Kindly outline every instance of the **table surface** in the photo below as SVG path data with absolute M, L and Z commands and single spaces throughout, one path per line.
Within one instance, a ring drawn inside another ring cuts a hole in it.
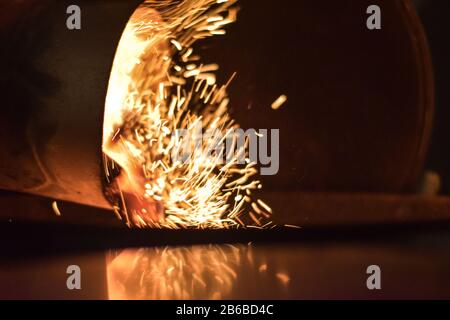
M 244 299 L 385 299 L 450 298 L 450 228 L 444 225 L 398 226 L 356 226 L 345 229 L 316 229 L 282 230 L 258 233 L 243 231 L 224 233 L 231 238 L 224 237 L 222 233 L 195 232 L 191 233 L 183 231 L 176 233 L 146 230 L 141 233 L 131 230 L 112 231 L 72 227 L 12 224 L 1 226 L 2 255 L 0 259 L 0 299 Z M 78 265 L 81 270 L 81 290 L 68 290 L 66 284 L 68 276 L 66 272 L 68 265 Z M 366 272 L 369 265 L 378 265 L 381 270 L 381 290 L 368 290 L 366 283 L 369 276 Z M 183 246 L 183 237 L 192 239 Z

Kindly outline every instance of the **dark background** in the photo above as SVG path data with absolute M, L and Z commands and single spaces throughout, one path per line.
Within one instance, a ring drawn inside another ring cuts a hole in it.
M 281 192 L 296 190 L 312 192 L 375 192 L 392 193 L 415 192 L 420 179 L 421 168 L 424 162 L 431 125 L 433 98 L 431 65 L 426 48 L 426 40 L 418 19 L 407 1 L 366 0 L 356 1 L 289 1 L 283 2 L 243 0 L 239 2 L 241 9 L 236 23 L 227 27 L 227 35 L 207 40 L 201 44 L 202 56 L 209 62 L 217 62 L 220 66 L 221 83 L 225 81 L 236 71 L 237 75 L 230 87 L 232 114 L 244 128 L 280 128 L 280 171 L 276 176 L 262 177 L 266 190 Z M 373 31 L 366 28 L 367 6 L 378 4 L 382 11 L 382 29 Z M 281 94 L 287 95 L 289 101 L 278 110 L 271 110 L 270 105 Z
M 450 11 L 450 2 L 445 0 L 416 0 L 415 3 L 427 34 L 432 56 L 434 66 L 436 99 L 436 109 L 432 139 L 427 163 L 426 167 L 436 171 L 442 176 L 442 192 L 446 194 L 450 194 L 450 150 L 449 146 L 450 130 L 449 120 L 450 118 L 450 92 L 449 88 L 450 78 L 450 52 L 448 15 Z

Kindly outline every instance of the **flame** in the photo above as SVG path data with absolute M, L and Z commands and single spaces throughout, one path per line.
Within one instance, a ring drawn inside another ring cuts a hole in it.
M 216 35 L 226 34 L 223 27 L 236 20 L 237 9 L 234 5 L 237 0 L 204 0 L 162 1 L 146 0 L 134 13 L 124 31 L 118 47 L 112 70 L 106 99 L 103 149 L 105 156 L 105 169 L 110 188 L 109 192 L 119 219 L 124 219 L 129 226 L 179 228 L 222 228 L 251 225 L 260 228 L 272 225 L 270 218 L 271 210 L 261 199 L 253 200 L 253 192 L 262 187 L 260 182 L 254 177 L 257 171 L 249 158 L 244 166 L 237 161 L 241 154 L 247 155 L 245 147 L 241 147 L 224 164 L 219 157 L 195 151 L 186 161 L 175 161 L 171 156 L 175 150 L 179 150 L 187 141 L 176 134 L 178 129 L 188 130 L 193 141 L 201 141 L 202 150 L 209 150 L 217 144 L 219 138 L 214 136 L 201 140 L 202 133 L 210 129 L 219 130 L 223 137 L 229 137 L 230 129 L 238 127 L 227 111 L 229 101 L 227 89 L 234 74 L 224 86 L 217 84 L 214 72 L 219 68 L 216 64 L 204 65 L 194 53 L 193 46 L 197 40 Z

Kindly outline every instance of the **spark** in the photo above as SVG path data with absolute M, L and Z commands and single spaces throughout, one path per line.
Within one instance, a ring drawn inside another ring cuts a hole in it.
M 55 213 L 57 216 L 61 216 L 61 213 L 58 207 L 58 205 L 56 201 L 53 201 L 52 204 L 52 208 Z
M 287 100 L 287 96 L 285 95 L 281 95 L 272 103 L 271 108 L 274 110 L 278 110 Z
M 186 0 L 179 2 L 164 0 L 147 0 L 132 16 L 122 36 L 117 52 L 111 74 L 106 102 L 103 151 L 107 156 L 106 173 L 109 184 L 108 195 L 121 218 L 130 226 L 165 228 L 226 228 L 244 226 L 263 228 L 271 225 L 269 219 L 272 212 L 269 206 L 260 200 L 253 201 L 253 193 L 262 187 L 260 182 L 254 179 L 256 172 L 253 163 L 238 164 L 239 155 L 247 156 L 247 150 L 241 146 L 224 163 L 219 156 L 212 157 L 200 152 L 194 152 L 183 162 L 173 160 L 171 155 L 180 149 L 186 141 L 175 132 L 180 129 L 188 129 L 193 141 L 201 141 L 201 150 L 210 150 L 217 145 L 218 137 L 201 140 L 201 134 L 211 129 L 216 129 L 224 136 L 237 125 L 228 112 L 229 99 L 226 90 L 237 73 L 232 74 L 226 85 L 218 85 L 215 73 L 220 67 L 216 64 L 201 64 L 198 56 L 194 55 L 193 45 L 197 40 L 225 33 L 224 27 L 236 20 L 237 10 L 234 5 L 237 0 Z M 257 215 L 250 212 L 250 207 Z
M 302 229 L 301 228 L 303 227 L 295 225 L 285 224 L 284 226 L 288 228 Z

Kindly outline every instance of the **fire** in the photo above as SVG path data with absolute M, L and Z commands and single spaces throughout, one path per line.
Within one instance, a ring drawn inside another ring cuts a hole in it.
M 193 141 L 200 141 L 201 150 L 211 150 L 219 141 L 213 136 L 201 140 L 202 133 L 215 129 L 224 137 L 233 139 L 229 132 L 238 126 L 228 113 L 229 98 L 226 91 L 234 75 L 223 85 L 217 84 L 214 72 L 219 68 L 216 64 L 203 65 L 199 56 L 194 54 L 193 45 L 198 40 L 215 35 L 225 34 L 224 26 L 235 21 L 237 15 L 236 0 L 205 0 L 161 1 L 147 0 L 134 13 L 125 29 L 118 47 L 111 74 L 106 101 L 103 150 L 105 155 L 105 169 L 110 188 L 109 193 L 119 218 L 124 219 L 129 226 L 179 228 L 193 227 L 200 228 L 223 228 L 252 225 L 261 228 L 271 226 L 271 209 L 260 199 L 254 200 L 254 192 L 262 187 L 256 177 L 256 164 L 248 160 L 243 166 L 236 161 L 242 155 L 247 155 L 245 147 L 240 147 L 224 164 L 220 157 L 226 150 L 218 150 L 217 156 L 196 151 L 183 161 L 176 160 L 171 156 L 186 144 L 188 140 L 176 134 L 181 128 L 189 132 Z

